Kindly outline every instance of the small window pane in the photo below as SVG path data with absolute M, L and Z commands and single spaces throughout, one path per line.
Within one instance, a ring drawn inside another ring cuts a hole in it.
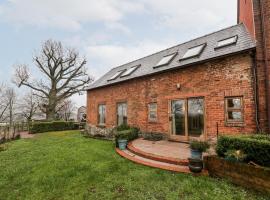
M 138 66 L 134 66 L 124 72 L 121 76 L 122 77 L 131 75 L 132 73 L 140 67 L 140 65 L 136 65 Z
M 118 126 L 123 124 L 127 124 L 127 104 L 125 103 L 121 103 L 117 104 L 117 122 Z
M 108 81 L 113 80 L 114 80 L 120 76 L 125 70 L 121 70 L 121 71 L 116 72 L 112 77 L 108 79 Z
M 234 120 L 238 121 L 242 120 L 242 113 L 241 112 L 233 111 L 229 111 L 228 114 L 228 119 L 230 120 Z
M 155 67 L 162 66 L 162 65 L 166 65 L 170 62 L 171 62 L 174 57 L 176 54 L 176 53 L 173 54 L 165 56 L 157 63 Z
M 218 42 L 217 47 L 221 47 L 229 45 L 234 44 L 237 42 L 237 38 L 239 37 L 235 36 L 230 38 L 229 38 L 219 41 Z
M 105 124 L 106 120 L 105 121 L 106 110 L 106 106 L 104 105 L 99 105 L 98 108 L 98 124 L 102 124 L 101 125 Z
M 149 119 L 156 119 L 157 118 L 156 113 L 155 111 L 150 111 L 149 117 L 151 118 Z
M 228 101 L 228 108 L 241 108 L 241 99 L 239 98 L 232 98 L 234 99 L 230 99 L 226 100 Z
M 199 56 L 202 52 L 206 45 L 207 44 L 202 44 L 202 45 L 191 48 L 187 50 L 187 51 L 182 58 L 183 59 L 191 58 L 192 57 Z
M 148 107 L 149 109 L 148 113 L 149 112 L 148 116 L 149 120 L 150 121 L 156 121 L 157 119 L 157 103 L 150 103 Z

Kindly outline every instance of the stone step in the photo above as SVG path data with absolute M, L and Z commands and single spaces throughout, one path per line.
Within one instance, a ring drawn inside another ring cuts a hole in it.
M 137 148 L 132 145 L 132 142 L 130 142 L 127 147 L 129 151 L 141 157 L 143 157 L 152 160 L 159 161 L 165 163 L 177 165 L 188 166 L 188 160 L 184 159 L 173 158 L 171 157 L 166 157 L 159 155 L 154 154 L 143 151 Z
M 119 150 L 121 149 L 116 148 L 116 152 L 121 156 L 136 163 L 151 167 L 175 172 L 188 173 L 190 174 L 189 168 L 187 166 L 172 164 L 165 162 L 158 161 L 149 159 L 144 157 L 138 156 L 140 155 L 135 154 L 129 150 L 128 149 L 124 150 Z M 199 175 L 208 175 L 207 171 L 203 171 L 202 173 L 196 174 Z

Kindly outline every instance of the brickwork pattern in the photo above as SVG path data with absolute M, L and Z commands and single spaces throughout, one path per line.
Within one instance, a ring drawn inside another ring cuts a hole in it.
M 89 124 L 97 125 L 98 104 L 106 104 L 106 127 L 109 128 L 116 126 L 117 117 L 116 114 L 117 103 L 122 102 L 127 102 L 128 106 L 128 124 L 139 127 L 143 132 L 158 132 L 170 135 L 170 123 L 169 119 L 170 113 L 170 100 L 177 99 L 195 97 L 204 97 L 205 107 L 205 135 L 207 139 L 216 137 L 217 131 L 216 123 L 218 123 L 220 133 L 232 134 L 243 133 L 252 133 L 256 131 L 254 93 L 253 88 L 254 80 L 252 74 L 252 59 L 249 53 L 240 54 L 190 67 L 136 79 L 106 87 L 88 91 L 87 100 L 87 120 Z M 244 124 L 229 125 L 225 124 L 224 107 L 224 98 L 227 96 L 243 96 L 244 106 Z M 154 123 L 148 121 L 148 104 L 152 102 L 157 102 L 158 110 L 158 121 Z M 176 86 L 179 83 L 181 87 L 179 91 Z

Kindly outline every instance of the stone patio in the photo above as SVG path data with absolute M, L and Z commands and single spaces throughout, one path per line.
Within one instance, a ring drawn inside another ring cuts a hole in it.
M 135 148 L 147 153 L 158 156 L 164 157 L 175 158 L 173 159 L 187 160 L 190 155 L 190 150 L 189 145 L 185 143 L 173 142 L 168 141 L 164 140 L 158 141 L 154 141 L 144 140 L 143 138 L 139 138 L 139 139 L 132 141 L 132 144 Z
M 188 166 L 188 159 L 190 156 L 190 151 L 189 144 L 185 143 L 173 142 L 164 140 L 158 141 L 153 141 L 145 140 L 142 138 L 134 140 L 129 143 L 126 150 L 121 150 L 116 147 L 116 152 L 123 157 L 133 162 L 151 167 L 167 170 L 175 172 L 190 173 Z M 208 175 L 207 171 L 203 170 L 204 171 L 197 175 Z

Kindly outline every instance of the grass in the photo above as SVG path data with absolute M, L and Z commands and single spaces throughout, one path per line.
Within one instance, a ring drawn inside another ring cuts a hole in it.
M 195 200 L 199 199 L 216 200 L 236 200 L 269 199 L 269 197 L 258 194 L 233 185 L 223 181 L 206 177 L 195 177 L 185 174 L 178 174 L 135 164 L 117 155 L 114 151 L 114 147 L 112 142 L 91 139 L 82 137 L 77 131 L 64 131 L 39 134 L 35 137 L 31 139 L 23 139 L 12 142 L 9 145 L 8 150 L 0 152 L 0 199 L 6 200 L 15 199 L 40 200 L 49 199 L 84 199 L 97 200 L 101 199 L 148 200 L 156 199 L 160 200 L 171 199 L 190 199 Z

